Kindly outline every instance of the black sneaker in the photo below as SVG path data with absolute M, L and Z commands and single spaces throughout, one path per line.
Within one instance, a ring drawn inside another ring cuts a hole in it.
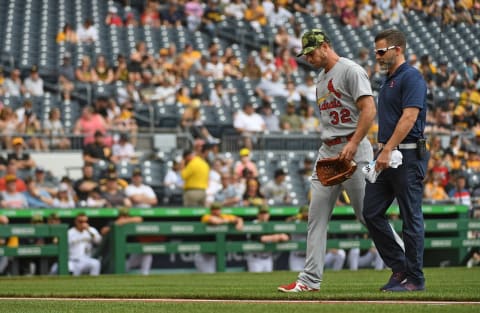
M 405 292 L 420 291 L 424 291 L 425 289 L 425 285 L 423 284 L 415 284 L 407 280 L 404 283 L 400 284 L 385 290 L 383 291 L 394 292 Z
M 380 288 L 381 291 L 385 291 L 394 287 L 400 286 L 402 283 L 406 281 L 406 273 L 402 272 L 398 272 L 396 273 L 392 273 L 389 280 L 385 285 Z

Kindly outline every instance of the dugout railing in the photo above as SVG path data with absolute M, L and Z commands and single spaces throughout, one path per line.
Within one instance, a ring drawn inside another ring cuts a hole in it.
M 58 275 L 66 275 L 69 273 L 68 268 L 68 250 L 67 225 L 63 224 L 51 225 L 39 225 L 17 224 L 15 225 L 0 225 L 0 238 L 15 238 L 14 242 L 21 242 L 19 244 L 0 246 L 0 256 L 19 258 L 44 258 L 46 257 L 58 259 Z M 51 239 L 51 243 L 39 245 L 37 244 L 22 244 L 21 238 L 40 238 Z
M 270 207 L 272 224 L 251 225 L 247 222 L 243 232 L 238 232 L 230 227 L 216 229 L 199 223 L 200 217 L 208 212 L 208 208 L 179 208 L 130 208 L 130 215 L 143 216 L 145 223 L 129 225 L 121 229 L 115 229 L 110 254 L 116 262 L 109 267 L 112 273 L 121 273 L 125 271 L 124 266 L 125 256 L 130 253 L 143 253 L 162 254 L 196 252 L 216 253 L 218 257 L 219 270 L 225 270 L 225 254 L 231 252 L 272 251 L 288 251 L 305 249 L 305 243 L 292 241 L 278 244 L 263 244 L 246 240 L 245 234 L 277 232 L 298 233 L 306 232 L 306 226 L 302 223 L 292 225 L 284 222 L 285 218 L 299 212 L 297 207 Z M 451 259 L 450 265 L 458 265 L 471 247 L 480 247 L 480 239 L 469 239 L 467 232 L 480 230 L 480 221 L 468 218 L 468 206 L 443 204 L 423 204 L 426 230 L 426 258 L 427 266 L 439 266 L 439 260 Z M 33 215 L 49 216 L 53 211 L 59 215 L 63 223 L 73 224 L 74 216 L 83 211 L 89 216 L 91 224 L 98 229 L 110 222 L 118 216 L 118 210 L 114 208 L 91 209 L 87 208 L 66 209 L 2 210 L 2 214 L 8 216 L 11 224 L 7 226 L 0 226 L 2 238 L 12 236 L 10 229 L 15 229 L 14 233 L 23 233 L 28 237 L 39 237 L 53 234 L 47 225 L 34 226 L 20 223 L 28 223 Z M 335 207 L 332 220 L 329 225 L 329 232 L 334 238 L 329 238 L 328 246 L 348 249 L 354 247 L 365 249 L 371 246 L 371 240 L 362 238 L 368 231 L 353 219 L 353 209 L 348 206 Z M 33 256 L 45 257 L 52 256 L 68 256 L 68 247 L 65 239 L 57 246 L 46 245 L 42 247 L 32 246 L 27 249 L 21 246 L 19 250 L 0 245 L 0 255 L 7 255 L 12 257 Z M 255 219 L 257 208 L 253 207 L 233 208 L 224 208 L 222 212 L 242 216 L 246 221 Z M 128 242 L 128 238 L 140 235 L 159 235 L 163 237 L 161 242 L 140 243 Z M 401 230 L 401 221 L 392 221 L 397 231 Z M 60 274 L 64 274 L 69 270 L 60 264 Z M 398 213 L 398 208 L 394 206 L 388 211 L 394 214 Z M 62 234 L 54 234 L 60 238 Z
M 290 241 L 279 243 L 262 243 L 257 241 L 227 238 L 251 234 L 294 233 L 306 233 L 307 227 L 306 222 L 296 223 L 278 222 L 256 223 L 245 223 L 242 231 L 235 230 L 233 225 L 210 226 L 197 222 L 147 222 L 147 223 L 119 225 L 114 226 L 112 252 L 114 262 L 113 273 L 125 273 L 125 261 L 128 254 L 210 253 L 216 255 L 217 272 L 224 272 L 226 268 L 226 254 L 230 252 L 245 253 L 268 251 L 276 252 L 293 251 L 304 251 L 306 247 L 305 241 Z M 456 236 L 444 237 L 431 237 L 425 239 L 425 250 L 453 248 L 457 251 L 457 258 L 459 262 L 465 255 L 468 248 L 480 246 L 480 239 L 468 239 L 466 233 L 470 230 L 480 230 L 480 222 L 464 219 L 450 221 L 436 220 L 426 220 L 425 225 L 427 234 L 441 234 L 455 232 Z M 354 248 L 367 249 L 372 246 L 372 240 L 363 238 L 367 231 L 365 227 L 357 222 L 345 221 L 330 221 L 329 226 L 329 234 L 337 235 L 358 236 L 354 239 L 344 238 L 328 239 L 327 248 L 338 248 L 347 249 Z M 193 241 L 177 242 L 171 242 L 153 243 L 127 242 L 129 238 L 144 235 L 158 235 L 191 237 Z M 402 225 L 394 220 L 393 224 L 396 230 L 400 231 Z M 205 241 L 203 238 L 214 236 L 214 240 Z

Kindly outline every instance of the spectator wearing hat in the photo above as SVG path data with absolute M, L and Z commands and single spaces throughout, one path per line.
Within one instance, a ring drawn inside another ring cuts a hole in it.
M 17 182 L 18 178 L 13 174 L 8 174 L 1 179 L 4 181 L 5 187 L 1 193 L 2 198 L 1 203 L 1 207 L 6 208 L 17 209 L 21 209 L 28 208 L 28 203 L 25 195 L 21 192 L 17 190 Z
M 118 9 L 114 6 L 110 6 L 108 9 L 107 16 L 106 14 L 105 20 L 105 24 L 109 26 L 123 27 L 123 22 L 122 18 L 118 15 Z
M 29 153 L 24 151 L 24 147 L 25 143 L 22 137 L 14 137 L 12 140 L 13 151 L 7 154 L 7 160 L 8 162 L 12 161 L 16 164 L 16 169 L 24 170 L 22 169 L 30 170 L 34 168 L 36 164 Z
M 35 65 L 31 68 L 29 76 L 24 80 L 24 85 L 26 90 L 26 94 L 36 97 L 40 97 L 44 95 L 44 82 L 42 78 L 40 76 L 38 71 L 38 67 L 39 66 Z
M 183 157 L 181 175 L 184 181 L 183 206 L 198 206 L 200 207 L 205 206 L 206 198 L 206 191 L 208 187 L 210 165 L 201 156 L 201 154 L 197 154 L 190 150 L 184 151 Z
M 222 206 L 219 202 L 215 202 L 210 205 L 210 211 L 208 214 L 204 214 L 201 218 L 201 222 L 208 225 L 215 226 L 229 224 L 233 224 L 236 230 L 242 230 L 244 221 L 241 217 L 230 214 L 226 214 L 222 213 Z M 216 255 L 208 253 L 196 253 L 194 257 L 194 262 L 195 266 L 199 272 L 208 273 L 212 273 L 216 272 Z
M 26 200 L 27 198 L 28 208 L 47 208 L 52 207 L 53 203 L 54 203 L 53 199 L 48 192 L 38 187 L 35 181 L 32 177 L 28 177 L 25 181 L 26 185 L 27 185 L 27 189 L 24 193 Z
M 123 190 L 119 189 L 117 180 L 118 176 L 114 173 L 109 173 L 108 177 L 106 178 L 106 182 L 102 193 L 102 197 L 107 201 L 107 205 L 111 207 L 117 207 L 121 206 L 126 207 L 131 207 L 132 203 Z
M 454 189 L 450 190 L 448 194 L 450 198 L 451 199 L 457 204 L 471 206 L 472 203 L 471 199 L 471 195 L 469 191 L 466 187 L 466 176 L 462 174 L 458 174 L 455 178 L 455 185 Z
M 283 130 L 296 131 L 301 131 L 303 128 L 303 126 L 301 118 L 297 113 L 296 115 L 296 108 L 295 103 L 292 102 L 288 102 L 287 105 L 285 114 L 281 115 L 280 120 L 280 125 Z
M 106 170 L 102 171 L 100 174 L 100 187 L 101 191 L 105 191 L 105 187 L 109 177 L 112 176 L 117 176 L 117 185 L 118 189 L 123 190 L 127 187 L 129 183 L 126 179 L 119 177 L 118 178 L 117 167 L 114 163 L 109 163 L 107 166 Z
M 130 184 L 126 187 L 125 192 L 126 196 L 130 199 L 133 207 L 145 208 L 149 208 L 156 205 L 158 201 L 157 197 L 153 189 L 149 186 L 143 183 L 143 179 L 142 172 L 140 168 L 135 168 L 132 174 L 132 180 Z
M 70 191 L 69 186 L 65 183 L 61 183 L 58 188 L 56 195 L 57 196 L 53 199 L 53 203 L 52 206 L 56 208 L 60 208 L 65 209 L 70 208 L 74 208 L 76 207 L 75 202 L 71 196 L 70 198 L 69 191 Z
M 136 157 L 135 153 L 135 149 L 132 143 L 130 141 L 129 143 L 129 138 L 128 134 L 124 133 L 120 134 L 120 135 L 117 143 L 113 144 L 112 149 L 112 161 L 115 163 L 121 162 L 123 161 L 128 162 L 132 162 Z
M 74 182 L 73 188 L 77 196 L 79 202 L 86 201 L 90 192 L 94 190 L 95 188 L 99 188 L 98 180 L 94 176 L 94 171 L 93 164 L 89 163 L 85 163 L 82 168 L 82 177 Z
M 252 149 L 254 144 L 258 141 L 257 136 L 261 133 L 266 130 L 266 126 L 264 121 L 261 115 L 255 112 L 255 108 L 251 102 L 246 102 L 243 107 L 243 109 L 235 113 L 233 121 L 233 125 L 236 131 L 242 136 L 243 144 L 247 149 Z
M 112 228 L 115 225 L 119 226 L 129 224 L 142 223 L 144 219 L 140 216 L 131 216 L 129 208 L 124 207 L 118 208 L 118 216 L 115 220 L 110 222 L 105 226 L 101 228 L 100 232 L 103 239 L 103 243 L 106 248 L 108 247 L 108 238 Z M 126 272 L 139 267 L 142 275 L 149 275 L 151 269 L 153 257 L 152 254 L 130 254 L 127 259 L 126 264 Z M 108 267 L 108 263 L 112 261 L 111 258 L 110 251 L 101 251 L 102 255 L 102 273 L 106 272 L 105 267 Z M 141 237 L 134 239 L 136 241 L 142 241 Z M 107 250 L 109 249 L 101 249 L 103 250 Z
M 258 170 L 256 164 L 252 161 L 250 156 L 251 152 L 249 148 L 243 148 L 239 151 L 239 155 L 240 159 L 235 163 L 234 167 L 234 171 L 238 176 L 242 176 L 245 169 L 248 169 L 251 173 L 251 177 L 255 177 L 254 178 L 258 177 Z
M 305 250 L 301 251 L 291 251 L 289 254 L 289 269 L 292 271 L 300 271 L 304 269 L 306 254 Z M 302 205 L 299 209 L 297 214 L 289 217 L 286 220 L 286 222 L 301 223 L 306 223 L 308 220 L 308 213 L 309 209 L 308 205 Z M 291 233 L 290 236 L 290 240 L 295 241 L 306 241 L 307 237 L 306 233 Z
M 274 176 L 273 180 L 269 180 L 266 184 L 261 187 L 261 191 L 267 200 L 269 204 L 273 205 L 277 205 L 290 204 L 292 200 L 289 195 L 289 192 L 285 182 L 286 176 L 286 172 L 282 169 L 275 169 Z
M 270 251 L 264 251 L 262 252 L 254 252 L 246 254 L 247 267 L 249 272 L 273 272 L 273 253 Z M 278 233 L 274 234 L 268 234 L 250 235 L 249 239 L 253 241 L 257 241 L 263 243 L 273 243 L 284 242 L 289 240 L 289 235 L 285 233 Z M 267 205 L 262 205 L 258 207 L 258 211 L 256 219 L 252 221 L 255 224 L 265 223 L 270 221 L 270 217 L 269 208 Z
M 56 179 L 52 179 L 52 175 L 49 171 L 48 173 L 45 168 L 41 166 L 37 166 L 34 171 L 34 174 L 33 179 L 34 179 L 37 186 L 39 188 L 47 192 L 53 197 L 55 197 L 57 193 L 58 186 L 58 182 Z
M 24 181 L 20 178 L 16 176 L 17 174 L 17 168 L 16 161 L 14 160 L 9 160 L 8 162 L 7 160 L 7 165 L 5 171 L 5 175 L 2 177 L 0 177 L 0 191 L 5 191 L 6 189 L 6 178 L 9 177 L 15 177 L 15 181 L 16 191 L 21 192 L 25 191 L 26 190 L 26 186 Z
M 86 145 L 83 150 L 83 159 L 85 163 L 90 163 L 94 164 L 99 162 L 101 159 L 108 162 L 113 161 L 112 152 L 110 148 L 106 146 L 104 132 L 97 130 L 94 135 L 94 142 Z

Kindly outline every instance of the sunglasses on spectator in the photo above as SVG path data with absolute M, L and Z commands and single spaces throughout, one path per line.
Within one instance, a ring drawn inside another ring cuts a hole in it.
M 397 47 L 398 46 L 390 46 L 390 47 L 378 49 L 374 50 L 376 55 L 377 53 L 380 57 L 381 56 L 385 55 L 387 51 L 393 49 Z

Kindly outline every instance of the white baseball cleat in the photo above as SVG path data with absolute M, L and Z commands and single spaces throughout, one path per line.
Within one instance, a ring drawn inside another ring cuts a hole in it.
M 282 292 L 288 293 L 301 292 L 312 292 L 319 291 L 319 289 L 315 289 L 307 286 L 301 283 L 297 282 L 293 282 L 293 283 L 286 285 L 279 286 L 277 289 Z

